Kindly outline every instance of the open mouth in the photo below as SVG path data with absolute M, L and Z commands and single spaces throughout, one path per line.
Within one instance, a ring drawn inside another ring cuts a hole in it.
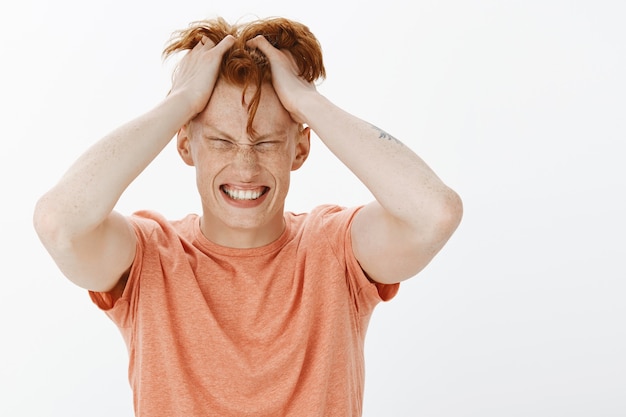
M 248 201 L 257 200 L 269 191 L 269 187 L 258 187 L 250 189 L 246 189 L 234 188 L 227 185 L 220 186 L 220 190 L 230 198 L 234 200 L 244 201 Z

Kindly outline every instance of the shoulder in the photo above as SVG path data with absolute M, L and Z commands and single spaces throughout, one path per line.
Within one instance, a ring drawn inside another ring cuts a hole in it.
M 325 233 L 325 234 L 333 239 L 343 239 L 349 231 L 356 213 L 360 210 L 361 206 L 350 207 L 346 207 L 335 205 L 322 205 L 315 208 L 311 213 L 311 221 L 317 224 Z
M 328 204 L 315 207 L 310 212 L 297 214 L 289 212 L 285 216 L 292 238 L 300 235 L 299 239 L 311 242 L 317 248 L 324 246 L 328 246 L 335 253 L 342 253 L 345 246 L 350 244 L 350 230 L 353 218 L 361 207 L 345 207 L 337 205 Z
M 333 224 L 338 225 L 342 224 L 349 225 L 361 206 L 351 207 L 347 207 L 330 204 L 315 206 L 309 213 L 298 213 L 286 212 L 286 218 L 291 224 L 314 225 L 318 224 L 327 226 Z
M 160 236 L 165 238 L 174 236 L 187 235 L 192 236 L 196 225 L 198 221 L 198 214 L 189 214 L 181 219 L 171 220 L 167 218 L 161 213 L 151 210 L 141 210 L 133 213 L 128 218 L 136 233 L 142 240 L 148 240 L 156 238 Z

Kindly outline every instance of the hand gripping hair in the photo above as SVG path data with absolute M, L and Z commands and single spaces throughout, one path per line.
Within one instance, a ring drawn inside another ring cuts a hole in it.
M 245 46 L 247 41 L 259 35 L 263 35 L 275 48 L 290 52 L 298 68 L 300 77 L 309 82 L 325 77 L 325 69 L 323 63 L 321 47 L 317 39 L 305 25 L 285 18 L 270 18 L 232 25 L 228 23 L 222 18 L 192 22 L 186 29 L 175 32 L 163 52 L 164 60 L 176 52 L 192 49 L 206 35 L 215 45 L 228 35 L 234 36 L 236 41 L 232 48 L 223 55 L 218 78 L 243 88 L 242 102 L 245 106 L 245 92 L 248 86 L 256 87 L 255 92 L 248 105 L 248 116 L 247 129 L 252 132 L 252 122 L 259 104 L 262 84 L 271 81 L 271 70 L 269 62 L 263 53 Z

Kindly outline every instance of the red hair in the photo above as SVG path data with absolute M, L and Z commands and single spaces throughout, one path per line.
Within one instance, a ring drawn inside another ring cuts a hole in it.
M 176 52 L 192 49 L 206 35 L 214 44 L 218 43 L 228 35 L 235 36 L 236 43 L 224 54 L 219 71 L 219 78 L 243 88 L 242 104 L 246 104 L 244 98 L 247 87 L 252 85 L 257 88 L 248 106 L 249 114 L 247 128 L 249 132 L 253 132 L 251 125 L 259 105 L 262 83 L 267 82 L 271 83 L 271 68 L 268 60 L 260 51 L 246 47 L 247 41 L 259 35 L 263 35 L 275 48 L 289 51 L 294 59 L 299 71 L 299 76 L 309 82 L 325 77 L 321 45 L 306 25 L 284 18 L 275 18 L 261 19 L 245 23 L 231 25 L 221 18 L 193 22 L 185 29 L 174 32 L 163 52 L 164 60 Z

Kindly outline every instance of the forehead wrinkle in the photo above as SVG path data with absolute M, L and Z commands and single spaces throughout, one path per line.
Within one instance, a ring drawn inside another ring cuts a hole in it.
M 251 142 L 254 143 L 265 140 L 269 138 L 277 138 L 282 139 L 288 136 L 287 131 L 283 130 L 279 130 L 279 131 L 272 132 L 264 134 L 258 135 L 256 135 L 253 137 L 250 136 L 248 137 Z
M 209 124 L 203 124 L 204 130 L 206 131 L 202 132 L 204 137 L 212 137 L 216 136 L 222 138 L 231 140 L 235 140 L 233 136 L 232 136 L 228 133 L 221 130 Z M 206 130 L 210 130 L 207 133 Z

